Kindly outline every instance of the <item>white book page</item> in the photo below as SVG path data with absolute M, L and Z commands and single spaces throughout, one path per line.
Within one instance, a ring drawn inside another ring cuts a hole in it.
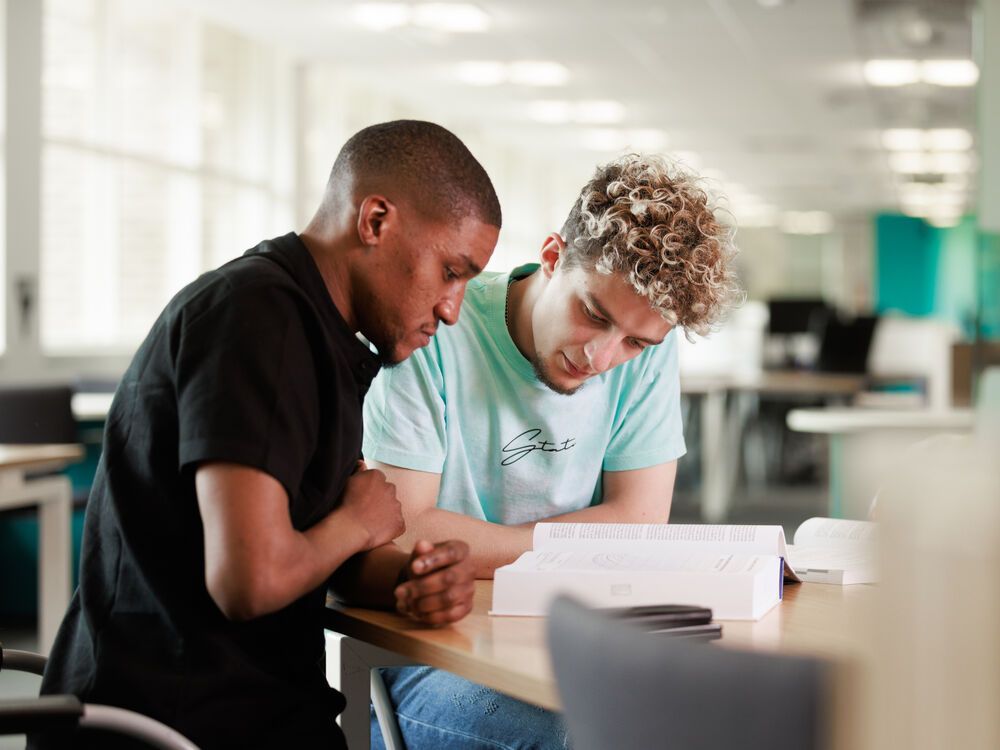
M 633 553 L 623 552 L 568 550 L 526 551 L 509 567 L 513 570 L 545 572 L 557 571 L 578 572 L 665 571 L 701 572 L 732 575 L 754 571 L 764 561 L 773 560 L 773 557 L 748 555 L 697 553 L 678 551 L 661 552 L 655 551 Z
M 862 550 L 873 548 L 877 538 L 877 524 L 873 522 L 813 517 L 802 523 L 795 532 L 794 543 L 795 548 L 816 547 Z
M 633 552 L 645 548 L 713 551 L 734 554 L 769 554 L 787 556 L 783 529 L 779 526 L 686 524 L 549 523 L 537 523 L 533 535 L 533 550 L 591 550 Z

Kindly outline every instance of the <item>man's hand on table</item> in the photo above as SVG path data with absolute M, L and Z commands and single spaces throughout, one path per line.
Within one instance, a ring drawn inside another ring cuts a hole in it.
M 415 545 L 410 558 L 400 575 L 401 583 L 395 588 L 396 607 L 399 612 L 425 624 L 444 625 L 460 620 L 472 610 L 475 587 L 475 573 L 467 544 L 460 541 L 448 541 L 435 544 L 421 539 Z

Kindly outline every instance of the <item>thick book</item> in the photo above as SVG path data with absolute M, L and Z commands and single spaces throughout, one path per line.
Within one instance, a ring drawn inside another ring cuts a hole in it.
M 823 518 L 810 518 L 799 526 L 794 535 L 794 544 L 787 546 L 789 561 L 801 580 L 808 582 L 846 585 L 878 582 L 876 546 L 877 538 L 877 525 L 873 522 Z
M 618 607 L 663 604 L 685 604 L 711 608 L 717 619 L 758 620 L 781 600 L 784 577 L 798 579 L 785 564 L 785 539 L 781 526 L 746 526 L 657 524 L 536 524 L 532 549 L 511 564 L 495 570 L 492 615 L 544 616 L 552 599 L 560 593 L 574 595 L 593 607 Z

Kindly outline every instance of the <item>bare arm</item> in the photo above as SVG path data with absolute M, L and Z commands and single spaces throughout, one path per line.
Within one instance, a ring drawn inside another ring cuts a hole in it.
M 387 543 L 402 531 L 402 519 L 394 489 L 380 472 L 366 470 L 362 464 L 346 485 L 343 504 L 309 529 L 300 532 L 292 526 L 286 491 L 276 479 L 254 468 L 229 463 L 207 463 L 197 469 L 195 481 L 204 534 L 206 584 L 210 595 L 227 618 L 241 621 L 277 611 L 323 584 L 330 574 L 352 556 Z
M 452 538 L 464 540 L 469 545 L 476 578 L 492 578 L 496 568 L 509 563 L 531 548 L 534 523 L 513 526 L 491 523 L 435 507 L 440 486 L 440 474 L 417 471 L 373 462 L 397 486 L 407 530 L 398 541 L 401 547 L 408 550 L 418 538 L 436 541 Z M 601 504 L 545 520 L 565 522 L 601 522 L 664 523 L 668 521 L 676 470 L 676 461 L 633 471 L 604 472 L 604 498 Z

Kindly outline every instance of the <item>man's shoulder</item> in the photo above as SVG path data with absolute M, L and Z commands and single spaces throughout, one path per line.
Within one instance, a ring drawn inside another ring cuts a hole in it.
M 204 273 L 181 290 L 171 301 L 168 307 L 176 311 L 184 310 L 190 320 L 223 304 L 245 307 L 247 314 L 274 312 L 274 306 L 283 300 L 289 302 L 302 295 L 301 290 L 285 269 L 262 255 L 240 256 L 216 269 Z

